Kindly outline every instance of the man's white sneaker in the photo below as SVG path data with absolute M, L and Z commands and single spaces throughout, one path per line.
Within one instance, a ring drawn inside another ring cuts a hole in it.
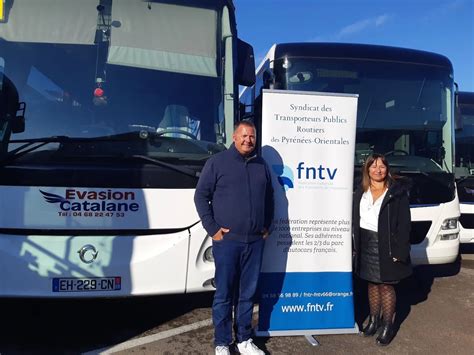
M 216 346 L 215 351 L 215 355 L 230 355 L 230 351 L 228 346 Z
M 246 341 L 237 344 L 237 347 L 240 353 L 240 354 L 251 355 L 264 355 L 265 353 L 261 350 L 254 344 L 252 339 L 251 338 Z

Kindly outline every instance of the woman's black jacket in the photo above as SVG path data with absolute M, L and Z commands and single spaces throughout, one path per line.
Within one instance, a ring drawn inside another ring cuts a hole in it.
M 397 281 L 409 276 L 412 272 L 410 260 L 410 232 L 411 220 L 408 195 L 409 186 L 407 182 L 400 178 L 391 183 L 381 205 L 378 222 L 379 255 L 380 263 L 380 275 L 382 281 Z M 360 234 L 360 202 L 363 192 L 360 186 L 354 193 L 353 204 L 353 243 L 355 257 L 354 264 L 354 269 L 357 274 L 359 270 Z M 399 261 L 393 261 L 394 257 Z

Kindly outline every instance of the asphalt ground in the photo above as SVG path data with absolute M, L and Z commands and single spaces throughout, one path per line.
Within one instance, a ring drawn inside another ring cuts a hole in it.
M 255 338 L 255 343 L 268 354 L 365 354 L 369 353 L 374 354 L 474 354 L 474 254 L 466 254 L 463 259 L 452 265 L 421 267 L 416 268 L 414 276 L 397 285 L 398 303 L 396 325 L 398 329 L 396 337 L 388 347 L 377 347 L 373 337 L 365 338 L 355 335 L 333 335 L 317 336 L 320 346 L 314 347 L 302 336 L 262 338 Z M 209 326 L 201 329 L 117 352 L 119 354 L 212 354 L 213 328 Z M 365 292 L 357 292 L 356 297 L 357 322 L 361 324 L 368 314 Z M 356 285 L 356 290 L 363 291 L 366 285 L 360 282 Z
M 211 314 L 212 293 L 177 295 L 126 299 L 78 300 L 0 299 L 1 318 L 0 327 L 0 354 L 96 354 L 100 353 L 135 354 L 213 354 L 213 329 L 210 322 Z M 364 338 L 354 334 L 316 336 L 321 345 L 313 348 L 303 336 L 260 338 L 255 338 L 255 342 L 268 354 L 311 354 L 315 353 L 334 354 L 425 354 L 474 354 L 474 244 L 461 247 L 462 255 L 455 264 L 417 267 L 413 276 L 397 285 L 397 334 L 390 346 L 382 348 L 375 345 L 374 338 Z M 355 286 L 356 320 L 360 326 L 368 313 L 365 286 L 360 280 Z

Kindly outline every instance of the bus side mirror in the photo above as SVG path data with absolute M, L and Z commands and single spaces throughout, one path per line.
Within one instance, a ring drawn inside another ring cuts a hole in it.
M 255 72 L 255 63 L 253 47 L 249 44 L 237 38 L 237 60 L 238 60 L 236 73 L 237 81 L 239 85 L 247 86 L 251 86 L 255 84 L 256 79 Z
M 24 102 L 20 102 L 16 116 L 12 118 L 10 122 L 11 126 L 11 129 L 12 133 L 21 133 L 25 131 L 25 119 L 24 115 L 26 108 L 26 103 Z
M 463 128 L 463 123 L 460 106 L 459 103 L 459 95 L 457 90 L 456 89 L 455 98 L 455 102 L 454 123 L 454 127 L 455 131 L 461 131 Z M 457 89 L 457 84 L 456 87 Z
M 275 77 L 272 70 L 270 69 L 266 69 L 263 73 L 263 88 L 268 89 L 277 89 L 274 87 L 275 81 Z
M 26 107 L 26 103 L 22 102 L 19 102 L 19 97 L 17 89 L 12 81 L 0 70 L 0 122 L 4 121 L 8 122 L 12 133 L 20 133 L 25 131 L 25 122 L 24 115 Z M 0 62 L 0 69 L 3 68 L 1 60 Z

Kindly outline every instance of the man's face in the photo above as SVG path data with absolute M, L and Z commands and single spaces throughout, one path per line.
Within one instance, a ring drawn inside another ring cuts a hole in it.
M 237 150 L 240 154 L 244 156 L 248 156 L 255 149 L 256 139 L 256 133 L 254 128 L 250 126 L 244 125 L 240 125 L 233 134 L 233 141 Z

